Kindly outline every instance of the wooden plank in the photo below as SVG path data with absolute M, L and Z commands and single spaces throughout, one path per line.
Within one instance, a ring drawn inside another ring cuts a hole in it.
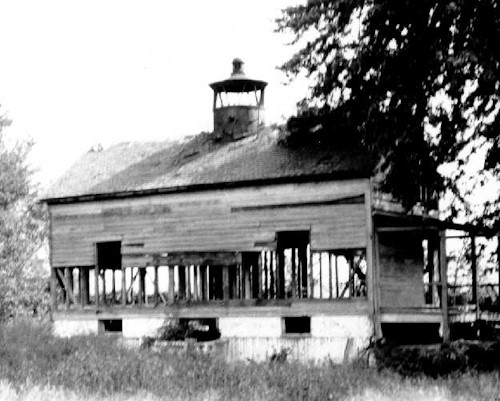
M 144 305 L 145 293 L 145 277 L 146 269 L 144 268 L 139 267 L 138 270 L 139 279 L 138 294 L 138 300 L 139 306 L 140 306 Z
M 447 269 L 446 241 L 446 236 L 445 231 L 440 231 L 440 258 L 441 280 L 442 284 L 441 297 L 442 323 L 443 327 L 443 342 L 449 342 L 450 338 L 449 318 L 448 309 Z
M 356 194 L 349 196 L 340 198 L 320 200 L 320 201 L 301 202 L 293 203 L 290 202 L 286 203 L 272 204 L 268 204 L 247 206 L 231 207 L 231 213 L 256 211 L 263 210 L 289 209 L 294 208 L 304 208 L 311 207 L 339 205 L 356 204 L 363 204 L 364 200 L 364 194 Z
M 155 256 L 154 259 L 158 264 L 173 265 L 232 265 L 241 263 L 241 254 L 237 252 L 193 252 L 174 252 L 170 253 L 166 256 Z
M 291 248 L 291 295 L 292 299 L 298 298 L 297 297 L 297 283 L 296 272 L 297 268 L 296 259 L 296 249 L 298 248 Z

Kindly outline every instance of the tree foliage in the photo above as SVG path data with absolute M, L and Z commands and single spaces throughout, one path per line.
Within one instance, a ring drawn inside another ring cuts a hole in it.
M 26 159 L 32 143 L 20 141 L 9 145 L 3 129 L 11 123 L 4 115 L 0 115 L 0 319 L 8 318 L 21 310 L 36 310 L 43 303 L 45 283 L 43 279 L 46 274 L 42 268 L 41 262 L 36 258 L 36 254 L 43 244 L 45 237 L 45 212 L 41 204 L 37 203 L 37 196 L 36 189 L 32 183 L 32 172 L 27 164 Z
M 429 192 L 442 194 L 445 188 L 457 189 L 454 185 L 462 176 L 468 155 L 480 148 L 487 149 L 484 171 L 497 178 L 500 172 L 500 48 L 500 3 L 496 0 L 397 0 L 308 0 L 306 4 L 286 8 L 277 22 L 279 31 L 291 32 L 294 36 L 293 44 L 301 48 L 281 68 L 293 77 L 304 72 L 313 84 L 309 94 L 300 104 L 297 117 L 290 119 L 291 135 L 310 142 L 312 136 L 322 141 L 338 141 L 340 136 L 346 136 L 362 144 L 373 156 L 377 167 L 384 177 L 384 187 L 410 207 L 421 200 L 421 187 Z M 439 173 L 438 167 L 450 162 L 454 172 L 447 177 Z M 310 135 L 319 125 L 321 134 Z

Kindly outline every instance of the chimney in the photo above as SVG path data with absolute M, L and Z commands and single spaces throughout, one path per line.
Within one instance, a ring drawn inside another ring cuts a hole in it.
M 214 91 L 213 109 L 214 115 L 214 132 L 217 137 L 222 140 L 236 140 L 249 135 L 256 133 L 260 127 L 264 125 L 264 92 L 267 82 L 251 79 L 246 76 L 243 69 L 244 63 L 240 58 L 233 59 L 233 71 L 228 79 L 210 84 L 210 86 Z

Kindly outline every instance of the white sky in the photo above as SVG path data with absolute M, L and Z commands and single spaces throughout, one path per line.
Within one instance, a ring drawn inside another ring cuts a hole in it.
M 104 146 L 118 142 L 174 139 L 212 129 L 212 91 L 207 84 L 230 76 L 232 58 L 237 57 L 244 59 L 247 76 L 269 81 L 266 97 L 267 123 L 275 122 L 292 113 L 296 102 L 305 95 L 306 82 L 298 82 L 289 87 L 282 84 L 287 80 L 276 68 L 292 54 L 292 49 L 284 45 L 289 38 L 273 32 L 281 8 L 295 4 L 299 0 L 202 0 L 180 1 L 152 0 L 0 0 L 0 113 L 7 113 L 13 124 L 6 132 L 10 137 L 31 137 L 35 142 L 30 161 L 39 171 L 36 177 L 45 186 L 60 175 L 82 154 L 99 142 Z

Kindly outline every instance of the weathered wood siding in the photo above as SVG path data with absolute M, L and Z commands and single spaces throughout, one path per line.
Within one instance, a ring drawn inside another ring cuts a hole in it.
M 422 234 L 413 232 L 399 232 L 395 233 L 379 233 L 380 277 L 380 281 L 381 307 L 415 307 L 424 305 L 423 268 L 423 263 Z
M 312 249 L 325 249 L 365 247 L 367 242 L 366 211 L 364 204 L 332 204 L 332 201 L 364 194 L 368 184 L 368 180 L 347 180 L 331 182 L 278 185 L 158 195 L 118 200 L 97 201 L 71 204 L 50 205 L 51 219 L 52 263 L 53 267 L 94 265 L 94 243 L 102 241 L 122 241 L 123 264 L 139 266 L 150 263 L 150 255 L 168 252 L 197 251 L 249 251 L 263 249 L 266 243 L 274 241 L 276 231 L 291 230 L 310 230 Z

